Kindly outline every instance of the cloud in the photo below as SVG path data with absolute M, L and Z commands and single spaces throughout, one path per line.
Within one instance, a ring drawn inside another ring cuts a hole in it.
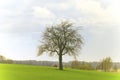
M 55 14 L 51 12 L 51 11 L 44 7 L 36 6 L 37 7 L 33 7 L 33 15 L 37 17 L 44 18 L 42 19 L 46 18 L 44 19 L 49 18 L 55 18 Z
M 16 0 L 0 0 L 0 6 L 2 6 L 2 7 L 7 5 L 10 4 Z
M 85 40 L 85 45 L 82 51 L 82 55 L 80 56 L 84 57 L 80 59 L 85 60 L 99 60 L 100 58 L 107 57 L 109 56 L 113 58 L 113 61 L 119 61 L 118 57 L 116 56 L 120 56 L 119 54 L 120 50 L 119 51 L 120 45 L 120 41 L 119 43 L 120 37 L 120 18 L 120 4 L 119 6 L 120 1 L 118 0 L 100 0 L 73 0 L 75 1 L 70 0 L 72 1 L 68 3 L 71 4 L 72 7 L 78 11 L 79 11 L 79 17 L 75 19 L 78 24 L 79 22 L 79 25 L 82 25 L 84 30 L 83 32 Z M 85 58 L 86 53 L 88 56 L 90 56 Z M 76 15 L 78 15 L 77 12 Z
M 4 16 L 12 14 L 10 13 L 12 12 L 6 9 L 0 9 L 0 16 Z
M 57 3 L 47 3 L 46 6 L 54 10 L 60 11 L 58 10 L 62 11 L 65 11 L 69 9 L 70 9 L 71 6 L 70 6 L 68 2 L 61 2 Z
M 12 16 L 19 16 L 23 14 L 23 12 L 19 10 L 15 11 L 6 9 L 0 9 L 0 17 L 7 18 L 5 17 Z
M 83 46 L 83 50 L 81 55 L 79 56 L 84 58 L 82 58 L 82 60 L 86 59 L 87 60 L 96 60 L 104 57 L 105 56 L 110 56 L 115 58 L 113 59 L 117 61 L 120 59 L 116 57 L 119 56 L 120 48 L 120 20 L 120 4 L 119 6 L 120 1 L 118 0 L 65 0 L 67 1 L 61 0 L 42 0 L 19 0 L 21 1 L 15 0 L 0 0 L 0 41 L 1 45 L 0 47 L 4 53 L 8 48 L 7 53 L 7 54 L 13 57 L 12 53 L 14 53 L 14 58 L 16 59 L 17 54 L 19 50 L 19 56 L 23 55 L 21 56 L 25 55 L 20 53 L 26 53 L 32 52 L 35 53 L 35 51 L 33 51 L 30 45 L 35 44 L 34 48 L 34 50 L 37 43 L 32 40 L 39 40 L 40 33 L 45 29 L 46 24 L 48 25 L 54 23 L 56 23 L 63 19 L 72 21 L 76 23 L 78 25 L 83 26 L 82 34 L 85 39 L 85 45 Z M 27 46 L 25 48 L 25 52 L 21 50 L 23 46 Z M 26 54 L 27 57 L 33 57 L 31 56 Z M 24 39 L 20 38 L 24 35 Z M 25 41 L 25 45 L 21 43 Z M 30 44 L 29 46 L 27 42 L 30 41 L 29 44 Z M 14 43 L 14 45 L 11 49 L 11 44 L 12 46 Z M 17 46 L 21 44 L 21 47 Z M 15 50 L 14 48 L 18 48 L 16 46 L 19 48 Z M 35 35 L 36 36 L 38 37 L 36 39 Z M 8 53 L 11 52 L 11 54 Z
M 80 17 L 81 24 L 85 24 L 86 26 L 86 24 L 91 25 L 89 24 L 94 25 L 108 24 L 115 25 L 120 25 L 119 20 L 120 22 L 120 14 L 119 16 L 120 12 L 120 7 L 119 3 L 120 1 L 118 0 L 110 1 L 112 0 L 105 1 L 101 1 L 101 2 L 98 0 L 75 0 L 70 3 L 70 5 L 71 3 L 73 7 L 81 13 L 83 17 L 81 19 Z M 107 3 L 107 4 L 105 7 L 104 4 L 105 4 Z

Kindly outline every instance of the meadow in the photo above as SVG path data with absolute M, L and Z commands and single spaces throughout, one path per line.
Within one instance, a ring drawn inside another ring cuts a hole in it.
M 106 72 L 92 71 L 82 70 L 78 70 L 66 68 L 62 71 L 61 71 L 54 67 L 37 66 L 25 65 L 9 64 L 0 64 L 0 80 L 120 80 L 120 73 L 110 72 Z

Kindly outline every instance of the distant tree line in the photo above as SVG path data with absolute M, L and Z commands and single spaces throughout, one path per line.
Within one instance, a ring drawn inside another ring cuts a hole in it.
M 88 70 L 99 70 L 107 72 L 110 71 L 117 71 L 118 70 L 118 66 L 111 61 L 113 60 L 109 57 L 103 59 L 99 62 L 83 62 L 85 61 L 81 62 L 77 61 L 78 60 L 72 61 L 71 62 L 71 68 L 77 69 Z
M 23 64 L 32 65 L 45 66 L 51 66 L 58 65 L 58 62 L 52 61 L 42 61 L 30 60 L 14 60 L 14 62 L 12 63 L 17 64 Z
M 104 59 L 99 62 L 92 62 L 78 61 L 77 60 L 68 62 L 63 62 L 64 67 L 69 68 L 77 69 L 84 70 L 96 70 L 108 72 L 109 71 L 117 71 L 118 69 L 119 67 L 120 69 L 120 63 L 115 63 L 111 61 L 111 58 L 109 61 L 109 58 L 106 58 Z M 29 60 L 22 60 L 24 61 L 19 60 L 21 61 L 15 60 L 12 62 L 15 64 L 21 64 L 34 65 L 43 66 L 58 67 L 59 63 L 55 61 L 43 61 Z
M 116 70 L 120 69 L 120 63 L 114 62 L 111 61 L 113 60 L 109 57 L 103 59 L 99 62 L 92 62 L 78 61 L 76 60 L 68 62 L 63 62 L 64 67 L 69 68 L 77 69 L 84 70 L 99 70 L 107 72 L 110 71 L 118 71 Z M 58 67 L 59 63 L 56 61 L 43 61 L 29 60 L 16 60 L 6 59 L 4 56 L 0 55 L 0 63 L 15 64 L 19 64 L 32 65 L 43 66 Z
M 70 67 L 74 69 L 89 70 L 94 70 L 95 68 L 90 62 L 86 62 L 82 61 L 81 62 L 74 60 L 76 61 L 71 61 L 70 64 L 71 62 L 71 66 Z
M 13 63 L 13 60 L 5 58 L 4 56 L 0 55 L 0 63 Z

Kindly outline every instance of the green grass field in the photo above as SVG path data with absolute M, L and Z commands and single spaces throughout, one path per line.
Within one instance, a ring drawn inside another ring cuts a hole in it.
M 27 65 L 23 65 L 9 64 L 0 64 L 0 80 L 120 80 L 120 73 L 104 72 L 92 71 L 78 70 L 70 69 L 66 69 L 62 71 L 61 71 L 55 68 L 49 67 L 32 66 Z

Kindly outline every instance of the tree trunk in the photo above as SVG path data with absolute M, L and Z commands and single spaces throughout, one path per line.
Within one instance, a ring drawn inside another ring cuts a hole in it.
M 63 70 L 62 58 L 62 54 L 60 54 L 59 57 L 59 70 Z

